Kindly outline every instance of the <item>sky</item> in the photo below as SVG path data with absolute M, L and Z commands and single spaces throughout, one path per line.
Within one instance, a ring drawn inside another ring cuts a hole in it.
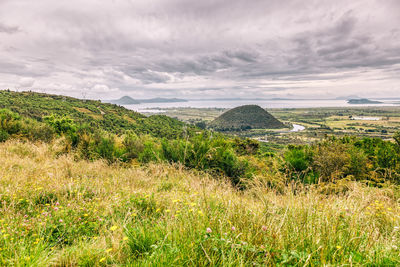
M 400 97 L 400 1 L 396 0 L 285 0 L 124 0 L 71 0 L 65 1 L 43 0 L 0 0 L 0 89 L 28 90 L 93 99 L 113 99 L 126 95 L 139 99 L 154 97 L 178 97 L 187 99 L 210 98 L 273 98 L 278 97 L 301 98 L 332 98 L 340 96 L 355 95 L 363 97 Z

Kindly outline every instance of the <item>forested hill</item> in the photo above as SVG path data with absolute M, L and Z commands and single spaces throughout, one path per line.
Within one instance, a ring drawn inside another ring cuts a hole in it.
M 283 128 L 286 126 L 270 114 L 267 111 L 256 105 L 244 105 L 232 109 L 224 113 L 213 121 L 213 122 L 209 125 L 217 130 L 223 130 L 221 131 L 230 130 L 258 129 L 274 129 Z
M 67 116 L 74 120 L 77 124 L 86 124 L 90 127 L 96 128 L 115 133 L 120 133 L 128 130 L 132 130 L 139 134 L 150 134 L 157 137 L 167 137 L 174 138 L 180 135 L 187 126 L 186 124 L 174 119 L 161 115 L 156 115 L 148 117 L 136 112 L 114 104 L 104 103 L 93 100 L 83 100 L 70 97 L 32 92 L 15 92 L 7 90 L 0 90 L 0 109 L 5 108 L 17 113 L 25 117 L 33 118 L 38 121 L 42 121 L 45 116 L 53 115 L 60 116 Z

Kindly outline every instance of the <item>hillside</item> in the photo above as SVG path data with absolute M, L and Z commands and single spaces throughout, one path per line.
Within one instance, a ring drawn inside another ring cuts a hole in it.
M 256 105 L 245 105 L 238 107 L 234 108 L 224 113 L 213 121 L 211 122 L 210 126 L 218 130 L 234 130 L 257 129 L 273 129 L 284 128 L 285 126 L 284 124 L 275 118 L 265 110 L 260 107 Z
M 136 112 L 114 104 L 104 103 L 93 100 L 83 100 L 65 96 L 54 95 L 32 92 L 16 92 L 5 90 L 0 91 L 0 109 L 6 108 L 23 116 L 27 117 L 40 121 L 45 117 L 53 114 L 59 116 L 68 116 L 78 124 L 88 124 L 91 128 L 100 129 L 115 133 L 121 133 L 127 130 L 132 130 L 139 134 L 150 134 L 157 137 L 165 137 L 174 138 L 182 133 L 186 124 L 174 119 L 161 115 L 156 115 L 148 117 Z

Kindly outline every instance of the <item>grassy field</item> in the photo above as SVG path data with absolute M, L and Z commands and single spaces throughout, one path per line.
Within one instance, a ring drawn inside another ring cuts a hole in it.
M 400 223 L 399 190 L 394 187 L 370 188 L 356 182 L 348 182 L 345 193 L 329 195 L 320 193 L 318 188 L 300 186 L 292 183 L 279 192 L 269 189 L 263 180 L 255 178 L 245 191 L 237 191 L 228 182 L 200 172 L 184 170 L 181 166 L 163 164 L 139 166 L 108 165 L 103 161 L 76 161 L 72 155 L 56 155 L 57 143 L 49 144 L 23 143 L 11 140 L 0 144 L 0 264 L 4 266 L 244 266 L 257 266 L 274 265 L 287 266 L 354 265 L 395 266 L 400 264 Z

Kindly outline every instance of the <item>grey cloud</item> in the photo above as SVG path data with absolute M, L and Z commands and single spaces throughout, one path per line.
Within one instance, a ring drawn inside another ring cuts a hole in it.
M 302 88 L 302 92 L 313 94 L 318 89 L 321 94 L 332 89 L 326 88 L 326 81 L 335 81 L 335 92 L 352 90 L 346 87 L 350 79 L 358 82 L 360 87 L 370 87 L 373 94 L 373 85 L 364 78 L 364 70 L 377 71 L 377 79 L 384 81 L 383 88 L 393 88 L 399 85 L 398 68 L 400 61 L 400 22 L 398 1 L 390 0 L 383 2 L 367 0 L 344 1 L 312 0 L 308 1 L 294 0 L 286 1 L 206 0 L 202 1 L 168 0 L 129 1 L 121 0 L 99 2 L 95 0 L 60 2 L 45 0 L 38 3 L 26 0 L 3 0 L 0 4 L 0 15 L 6 24 L 0 23 L 0 34 L 7 34 L 0 45 L 0 78 L 4 81 L 15 81 L 15 87 L 22 78 L 34 78 L 33 87 L 56 87 L 72 94 L 89 87 L 92 96 L 109 94 L 132 92 L 144 94 L 151 93 L 155 96 L 175 96 L 181 93 L 196 95 L 220 93 L 237 95 L 246 93 L 256 96 L 268 90 L 284 91 Z M 275 86 L 274 81 L 287 81 L 279 85 Z
M 0 24 L 0 33 L 14 34 L 15 33 L 19 32 L 20 30 L 18 26 L 11 26 L 1 23 Z

